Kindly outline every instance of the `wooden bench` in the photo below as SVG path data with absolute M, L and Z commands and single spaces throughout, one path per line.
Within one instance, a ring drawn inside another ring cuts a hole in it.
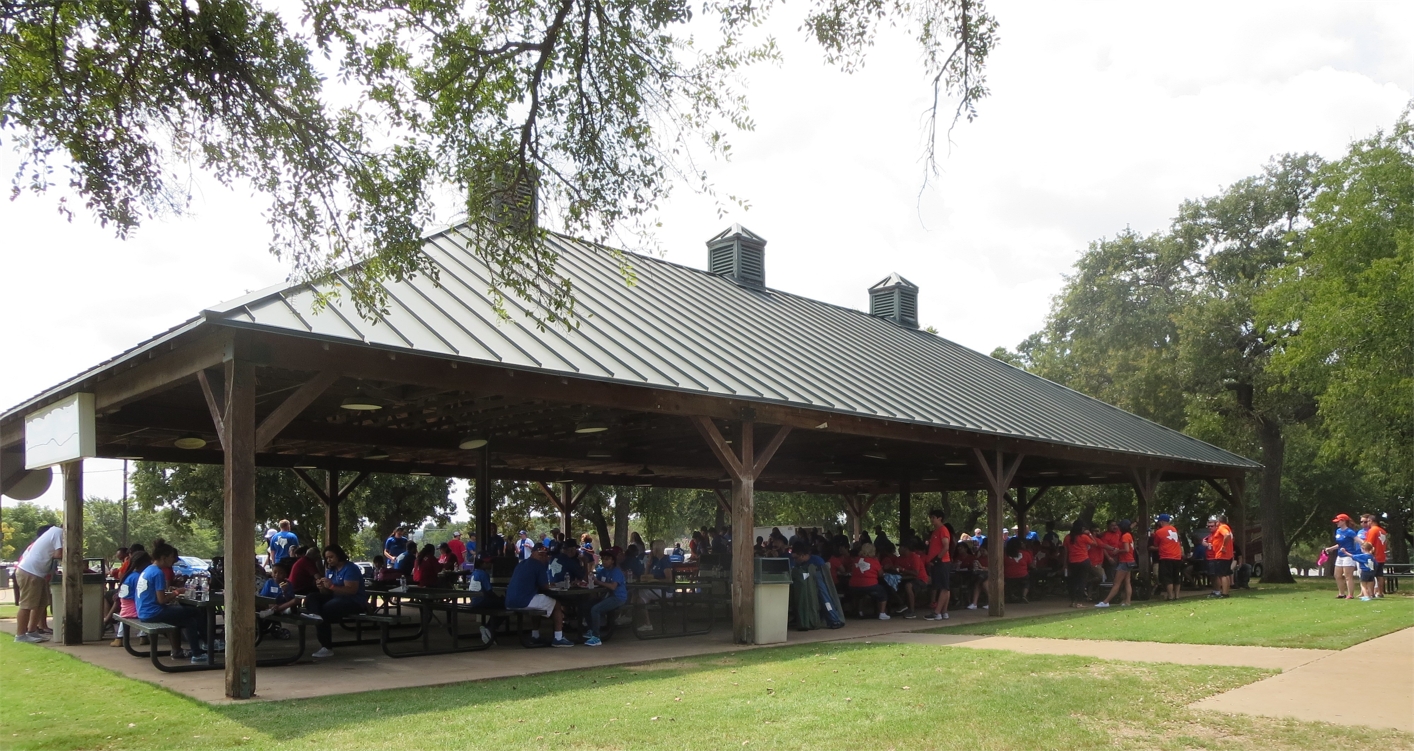
M 210 664 L 164 664 L 159 657 L 171 656 L 171 649 L 159 650 L 158 638 L 165 635 L 175 648 L 179 628 L 170 624 L 158 622 L 147 622 L 115 615 L 118 621 L 124 625 L 122 640 L 123 647 L 131 655 L 137 657 L 148 657 L 156 669 L 163 672 L 187 672 L 212 669 Z M 149 649 L 145 652 L 139 652 L 132 645 L 131 641 L 135 632 L 149 636 Z

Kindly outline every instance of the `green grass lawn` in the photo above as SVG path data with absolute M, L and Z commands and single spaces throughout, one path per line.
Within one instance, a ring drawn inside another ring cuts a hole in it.
M 245 747 L 262 750 L 493 749 L 544 747 L 559 749 L 869 749 L 1247 749 L 1354 748 L 1414 744 L 1414 735 L 1282 720 L 1194 713 L 1186 704 L 1271 674 L 1260 670 L 1110 662 L 1080 657 L 1036 656 L 931 646 L 842 644 L 808 645 L 565 673 L 275 703 L 253 702 L 213 707 L 89 665 L 52 650 L 0 640 L 0 749 L 123 749 L 195 751 Z M 280 668 L 261 671 L 262 682 L 280 681 Z M 502 659 L 516 660 L 515 650 L 505 650 Z
M 1236 591 L 1230 599 L 1185 598 L 1177 602 L 1141 601 L 1128 608 L 1091 609 L 1049 616 L 946 627 L 934 632 L 1055 638 L 1339 649 L 1414 625 L 1414 596 L 1394 595 L 1370 602 L 1336 600 L 1333 580 L 1310 580 L 1291 585 L 1253 585 L 1253 589 Z
M 17 617 L 18 606 L 13 604 L 0 605 L 0 619 L 13 619 Z

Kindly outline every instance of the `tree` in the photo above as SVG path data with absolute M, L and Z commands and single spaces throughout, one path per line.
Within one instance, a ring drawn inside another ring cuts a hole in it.
M 695 151 L 728 154 L 727 131 L 752 128 L 737 75 L 746 65 L 778 57 L 773 38 L 752 38 L 774 4 L 711 0 L 696 9 L 684 0 L 544 0 L 505 4 L 374 2 L 363 0 L 304 0 L 299 29 L 252 0 L 144 0 L 121 6 L 52 0 L 6 0 L 0 7 L 0 88 L 5 98 L 0 120 L 24 160 L 12 189 L 43 192 L 63 182 L 88 210 L 123 237 L 149 217 L 186 208 L 190 170 L 203 168 L 225 185 L 248 185 L 268 198 L 273 252 L 291 260 L 298 276 L 316 278 L 358 261 L 346 277 L 363 312 L 383 307 L 377 280 L 437 272 L 419 251 L 421 230 L 433 220 L 433 194 L 446 185 L 462 197 L 470 234 L 495 270 L 492 286 L 535 302 L 546 320 L 564 321 L 573 315 L 573 291 L 543 240 L 535 192 L 547 201 L 563 230 L 597 239 L 636 225 L 681 180 L 708 188 Z M 982 69 L 995 41 L 996 24 L 982 0 L 814 0 L 802 28 L 844 70 L 856 70 L 881 25 L 902 26 L 918 41 L 934 92 L 924 154 L 931 165 L 940 100 L 955 96 L 954 120 L 973 117 L 987 91 Z M 341 105 L 324 81 L 336 75 L 354 100 Z M 333 60 L 338 72 L 320 69 L 321 58 Z M 55 166 L 68 172 L 67 180 L 51 176 Z
M 207 558 L 223 555 L 223 536 L 220 528 L 200 519 L 193 520 L 190 525 L 176 526 L 169 524 L 161 512 L 150 511 L 140 508 L 129 508 L 128 526 L 130 542 L 141 543 L 150 549 L 153 540 L 160 537 L 177 548 L 181 554 Z M 110 558 L 122 543 L 122 502 L 98 498 L 87 498 L 84 503 L 84 547 L 86 556 Z
M 45 507 L 29 502 L 18 502 L 3 510 L 3 539 L 0 539 L 0 559 L 11 560 L 28 548 L 35 538 L 37 529 L 46 524 L 57 525 L 62 523 L 62 516 L 57 510 Z

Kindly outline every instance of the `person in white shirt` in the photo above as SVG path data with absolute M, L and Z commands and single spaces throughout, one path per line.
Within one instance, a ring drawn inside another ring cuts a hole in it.
M 19 594 L 15 642 L 36 643 L 50 640 L 48 634 L 41 632 L 45 611 L 49 604 L 49 584 L 55 560 L 62 557 L 63 527 L 56 525 L 47 525 L 40 528 L 35 539 L 22 555 L 16 571 L 16 578 Z

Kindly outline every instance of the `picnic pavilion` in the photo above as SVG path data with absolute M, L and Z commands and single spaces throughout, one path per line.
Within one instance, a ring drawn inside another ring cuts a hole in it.
M 97 457 L 225 465 L 226 625 L 225 691 L 235 699 L 255 692 L 255 468 L 287 468 L 304 478 L 333 521 L 341 500 L 371 472 L 469 478 L 475 486 L 474 516 L 480 540 L 488 540 L 492 479 L 554 482 L 565 523 L 585 489 L 598 483 L 715 490 L 734 530 L 731 590 L 734 639 L 749 644 L 753 626 L 753 491 L 834 493 L 856 519 L 879 494 L 898 494 L 902 526 L 911 518 L 910 493 L 986 489 L 989 556 L 1002 558 L 1004 503 L 1019 521 L 1048 487 L 1127 483 L 1138 493 L 1137 540 L 1148 536 L 1149 503 L 1159 481 L 1206 480 L 1229 501 L 1237 532 L 1243 535 L 1243 476 L 1255 463 L 918 329 L 918 287 L 895 274 L 869 288 L 868 314 L 769 288 L 765 280 L 765 240 L 737 225 L 708 240 L 708 271 L 614 251 L 555 234 L 546 239 L 576 299 L 577 326 L 535 326 L 520 299 L 505 298 L 506 319 L 492 303 L 492 272 L 463 227 L 429 234 L 423 246 L 437 274 L 385 282 L 387 309 L 365 319 L 353 308 L 345 279 L 336 274 L 322 286 L 283 284 L 219 305 L 2 413 L 0 422 L 6 489 L 23 478 L 25 416 L 77 393 L 93 394 Z M 65 642 L 81 639 L 82 460 L 62 464 L 65 511 Z M 1002 576 L 989 581 L 991 615 L 1003 614 Z M 340 292 L 318 313 L 320 293 Z M 310 469 L 327 470 L 329 480 L 317 483 Z M 633 267 L 634 284 L 625 282 L 624 261 Z

